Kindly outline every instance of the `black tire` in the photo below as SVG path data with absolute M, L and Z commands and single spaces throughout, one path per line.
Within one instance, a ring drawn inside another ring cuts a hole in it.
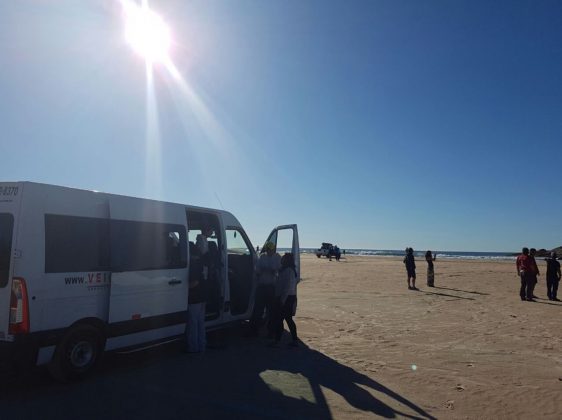
M 321 255 L 319 254 L 317 254 L 317 258 L 321 258 Z
M 98 329 L 91 325 L 83 324 L 71 328 L 65 335 L 62 340 L 57 346 L 53 359 L 49 365 L 49 370 L 52 376 L 59 381 L 66 382 L 81 379 L 85 377 L 93 371 L 101 358 L 103 350 L 103 339 L 102 335 Z

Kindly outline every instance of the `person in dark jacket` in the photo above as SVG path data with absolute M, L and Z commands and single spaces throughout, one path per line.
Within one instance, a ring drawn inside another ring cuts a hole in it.
M 199 251 L 199 247 L 195 246 L 191 250 L 191 260 L 189 270 L 189 285 L 187 315 L 186 336 L 186 352 L 191 353 L 204 353 L 206 346 L 205 316 L 206 298 L 206 289 L 207 273 L 206 268 L 203 263 L 202 255 Z
M 407 278 L 408 284 L 408 290 L 418 290 L 415 285 L 416 277 L 415 269 L 416 269 L 414 256 L 413 253 L 413 248 L 409 247 L 410 248 L 406 248 L 406 255 L 403 261 L 405 265 L 407 272 L 408 280 Z
M 208 238 L 213 236 L 214 230 L 211 226 L 204 226 L 201 231 L 197 236 L 195 245 L 190 247 L 189 282 L 186 335 L 187 346 L 185 350 L 189 353 L 203 353 L 206 348 L 206 336 L 205 323 L 206 303 L 208 299 L 210 279 L 213 278 L 214 265 L 211 261 L 213 252 L 210 252 Z M 213 243 L 213 251 L 216 247 Z
M 561 277 L 561 271 L 560 264 L 557 260 L 557 254 L 553 251 L 550 256 L 550 258 L 545 259 L 547 263 L 546 279 L 547 287 L 547 293 L 549 300 L 556 301 L 560 301 L 557 297 L 557 293 L 559 284 Z
M 430 287 L 434 287 L 434 266 L 433 262 L 437 259 L 435 254 L 434 256 L 430 250 L 428 250 L 425 255 L 426 262 L 428 263 L 427 276 L 427 285 Z
M 536 248 L 531 248 L 529 253 L 529 257 L 531 268 L 531 272 L 530 276 L 531 280 L 528 284 L 532 289 L 526 293 L 531 296 L 531 300 L 538 298 L 534 294 L 535 287 L 538 281 L 538 277 L 540 274 L 535 258 L 536 252 Z

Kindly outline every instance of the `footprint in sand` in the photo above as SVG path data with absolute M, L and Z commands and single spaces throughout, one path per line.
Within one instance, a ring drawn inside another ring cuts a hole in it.
M 454 400 L 447 400 L 444 405 L 446 409 L 453 410 L 454 410 Z

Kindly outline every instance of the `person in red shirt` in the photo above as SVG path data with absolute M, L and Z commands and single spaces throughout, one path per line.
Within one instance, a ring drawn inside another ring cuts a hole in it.
M 530 280 L 531 267 L 529 257 L 529 250 L 526 246 L 522 250 L 522 254 L 518 256 L 516 260 L 517 274 L 521 278 L 520 297 L 522 301 L 528 300 L 527 299 L 528 280 Z M 532 299 L 532 293 L 528 298 Z

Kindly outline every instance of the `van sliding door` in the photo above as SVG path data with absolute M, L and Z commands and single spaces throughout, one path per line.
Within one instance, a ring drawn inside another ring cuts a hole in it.
M 187 276 L 187 221 L 184 206 L 120 197 L 110 204 L 110 213 L 111 259 L 112 273 L 109 312 L 110 334 L 107 349 L 128 346 L 181 334 L 184 330 L 188 291 Z

